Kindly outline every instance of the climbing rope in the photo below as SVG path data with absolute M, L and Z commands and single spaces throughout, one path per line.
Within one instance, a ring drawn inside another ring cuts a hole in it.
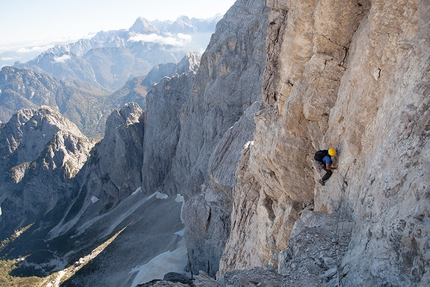
M 340 203 L 338 211 L 335 235 L 336 237 L 336 242 L 335 242 L 337 246 L 336 249 L 336 259 L 337 279 L 337 286 L 340 287 L 340 274 L 339 267 L 340 269 L 339 262 L 339 250 L 340 248 L 339 231 L 340 215 L 342 207 L 342 204 L 344 200 L 344 195 L 348 186 L 347 177 L 349 171 L 351 166 L 351 164 L 350 164 L 347 169 L 344 176 L 340 172 L 340 174 L 342 178 L 341 193 Z M 355 158 L 352 164 L 356 164 L 356 160 Z

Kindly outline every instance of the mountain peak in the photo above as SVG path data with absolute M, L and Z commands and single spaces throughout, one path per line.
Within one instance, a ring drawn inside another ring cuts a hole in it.
M 0 146 L 2 146 L 0 153 L 4 159 L 7 157 L 18 149 L 23 142 L 27 146 L 33 147 L 23 154 L 25 154 L 23 161 L 30 161 L 35 159 L 43 148 L 53 137 L 60 130 L 67 132 L 74 135 L 79 138 L 85 138 L 76 125 L 61 115 L 59 111 L 47 106 L 43 106 L 37 110 L 35 109 L 24 109 L 20 110 L 12 116 L 10 121 L 5 125 L 0 134 Z
M 131 26 L 130 31 L 138 33 L 147 34 L 155 33 L 159 33 L 160 31 L 152 24 L 146 19 L 142 17 L 138 17 L 132 27 Z
M 200 56 L 195 53 L 191 52 L 188 52 L 184 57 L 178 64 L 175 72 L 179 74 L 182 73 L 186 73 L 192 71 L 197 71 L 199 67 L 200 63 Z

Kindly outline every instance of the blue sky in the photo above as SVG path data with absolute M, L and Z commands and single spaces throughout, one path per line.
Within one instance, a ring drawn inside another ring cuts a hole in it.
M 234 4 L 235 0 L 217 0 L 213 1 L 201 0 L 71 0 L 0 0 L 0 7 L 1 14 L 0 21 L 0 53 L 9 50 L 15 50 L 23 47 L 38 46 L 41 50 L 45 44 L 54 41 L 68 41 L 83 38 L 89 34 L 104 30 L 117 30 L 130 27 L 139 16 L 152 20 L 158 19 L 162 20 L 175 19 L 181 15 L 199 18 L 209 18 L 218 13 L 223 14 Z

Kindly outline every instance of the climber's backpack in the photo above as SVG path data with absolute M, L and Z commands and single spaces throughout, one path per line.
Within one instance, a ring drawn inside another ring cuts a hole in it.
M 314 156 L 314 159 L 318 162 L 322 163 L 323 158 L 328 155 L 328 150 L 320 150 L 316 152 Z

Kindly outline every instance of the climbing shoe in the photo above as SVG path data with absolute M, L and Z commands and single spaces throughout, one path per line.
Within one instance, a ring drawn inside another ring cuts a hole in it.
M 317 181 L 323 186 L 325 186 L 325 182 L 321 179 Z

